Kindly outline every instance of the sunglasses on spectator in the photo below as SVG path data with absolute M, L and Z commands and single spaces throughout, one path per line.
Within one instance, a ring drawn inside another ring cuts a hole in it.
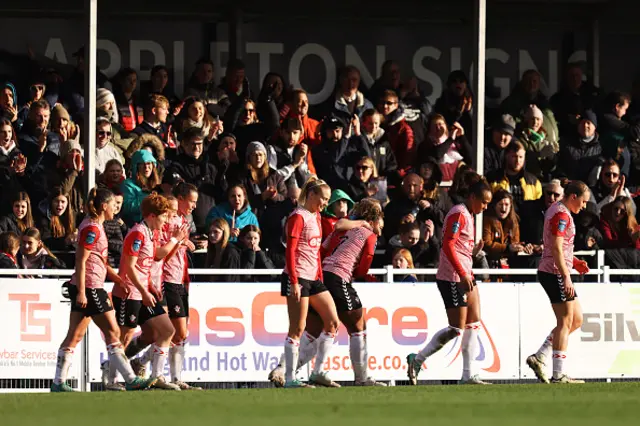
M 44 86 L 42 85 L 33 85 L 32 87 L 31 85 L 31 90 L 37 90 L 41 91 L 44 90 Z
M 381 104 L 385 106 L 388 106 L 397 104 L 397 102 L 393 101 L 381 101 Z
M 370 169 L 370 166 L 364 165 L 358 165 L 357 167 L 356 165 L 356 170 L 361 171 L 366 171 L 366 170 Z
M 614 209 L 615 213 L 620 214 L 626 214 L 626 209 L 622 207 L 614 207 Z
M 550 191 L 545 191 L 545 193 L 548 197 L 552 197 L 557 198 L 561 197 L 561 194 Z
M 255 113 L 255 109 L 245 109 L 244 112 L 246 114 L 250 114 L 248 115 Z
M 619 177 L 619 173 L 609 172 L 604 172 L 605 176 L 611 178 L 615 178 Z
M 97 134 L 99 136 L 105 136 L 110 137 L 112 134 L 112 132 L 108 131 L 98 131 Z

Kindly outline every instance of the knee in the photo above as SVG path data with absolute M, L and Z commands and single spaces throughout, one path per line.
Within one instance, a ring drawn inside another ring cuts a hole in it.
M 289 328 L 289 331 L 288 336 L 297 340 L 300 340 L 305 328 L 304 325 L 300 324 L 291 324 Z
M 583 318 L 582 314 L 578 314 L 580 315 L 575 315 L 572 320 L 571 329 L 573 331 L 577 330 L 578 329 L 582 326 L 583 322 Z
M 108 330 L 105 334 L 105 340 L 107 344 L 110 344 L 115 343 L 120 341 L 120 332 L 117 328 L 112 330 Z
M 172 340 L 177 343 L 180 342 L 182 342 L 186 340 L 188 336 L 186 335 L 188 334 L 186 330 L 176 329 L 174 335 L 173 333 L 173 338 Z
M 333 334 L 337 333 L 339 325 L 339 321 L 338 318 L 332 318 L 325 324 L 324 329 L 324 331 L 329 333 L 333 333 Z
M 569 315 L 558 318 L 557 323 L 558 327 L 564 329 L 571 329 L 573 320 L 573 317 Z

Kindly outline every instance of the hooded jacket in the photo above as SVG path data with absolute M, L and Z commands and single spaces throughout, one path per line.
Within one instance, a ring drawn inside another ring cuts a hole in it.
M 385 123 L 383 127 L 397 160 L 399 173 L 403 176 L 413 165 L 415 161 L 415 155 L 417 148 L 414 142 L 414 133 L 411 127 L 406 121 L 402 110 L 398 108 L 387 117 L 385 117 Z
M 331 197 L 326 208 L 321 213 L 322 239 L 324 240 L 333 232 L 335 225 L 339 219 L 335 215 L 332 210 L 332 205 L 341 200 L 345 200 L 347 204 L 347 213 L 351 210 L 355 204 L 348 194 L 338 188 L 332 191 Z
M 5 118 L 11 122 L 14 128 L 14 132 L 19 132 L 24 124 L 24 119 L 19 113 L 17 120 L 14 122 L 12 121 L 13 117 L 11 113 L 7 110 L 5 110 L 0 107 L 0 118 Z M 5 88 L 9 88 L 13 95 L 13 104 L 16 109 L 17 113 L 19 109 L 18 104 L 17 92 L 15 87 L 11 82 L 6 82 L 0 86 L 0 90 L 4 90 Z
M 136 179 L 138 165 L 146 163 L 152 163 L 157 166 L 157 161 L 149 151 L 145 150 L 139 150 L 134 153 L 131 159 L 131 166 L 129 171 L 132 177 L 128 178 L 121 184 L 120 188 L 123 195 L 123 203 L 121 213 L 122 218 L 126 224 L 130 227 L 142 220 L 142 215 L 140 207 L 142 200 L 151 193 L 143 190 L 140 186 Z
M 398 162 L 384 130 L 385 129 L 379 128 L 377 132 L 370 138 L 363 134 L 353 137 L 360 142 L 361 149 L 364 154 L 374 160 L 379 176 L 386 176 L 388 177 L 395 174 L 398 168 Z
M 248 202 L 246 203 L 241 212 L 233 216 L 233 210 L 228 202 L 225 202 L 217 206 L 213 207 L 207 216 L 206 221 L 207 229 L 212 221 L 217 218 L 222 218 L 226 220 L 231 228 L 235 228 L 241 230 L 248 225 L 254 225 L 259 227 L 259 223 Z M 237 238 L 232 236 L 229 241 L 236 242 Z

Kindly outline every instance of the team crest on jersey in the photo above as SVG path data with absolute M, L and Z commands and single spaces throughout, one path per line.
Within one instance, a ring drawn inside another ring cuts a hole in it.
M 455 234 L 459 232 L 461 227 L 461 226 L 460 222 L 454 222 L 452 226 L 452 233 Z
M 138 239 L 133 240 L 132 249 L 135 253 L 136 252 L 140 251 L 142 243 L 142 240 Z
M 567 222 L 568 221 L 560 219 L 558 223 L 558 230 L 559 232 L 563 232 L 566 230 L 567 224 Z
M 93 245 L 96 240 L 97 236 L 95 232 L 93 231 L 89 231 L 86 235 L 85 239 L 85 243 L 89 245 Z

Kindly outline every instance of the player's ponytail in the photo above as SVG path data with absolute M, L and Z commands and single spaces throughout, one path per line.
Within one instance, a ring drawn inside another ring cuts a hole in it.
M 319 193 L 322 187 L 330 188 L 328 184 L 324 180 L 320 179 L 315 176 L 311 176 L 305 183 L 301 190 L 298 200 L 298 204 L 301 206 L 305 204 L 308 194 L 311 192 L 315 194 Z
M 173 188 L 172 195 L 179 199 L 185 199 L 193 192 L 197 193 L 198 189 L 195 185 L 182 181 Z
M 106 188 L 100 188 L 94 187 L 90 192 L 86 205 L 87 211 L 90 217 L 94 219 L 98 217 L 104 212 L 103 205 L 109 202 L 114 196 L 112 191 Z
M 580 197 L 591 190 L 589 188 L 584 182 L 577 180 L 573 180 L 575 181 L 570 181 L 564 189 L 564 195 L 567 199 L 571 194 L 576 195 L 576 197 Z

